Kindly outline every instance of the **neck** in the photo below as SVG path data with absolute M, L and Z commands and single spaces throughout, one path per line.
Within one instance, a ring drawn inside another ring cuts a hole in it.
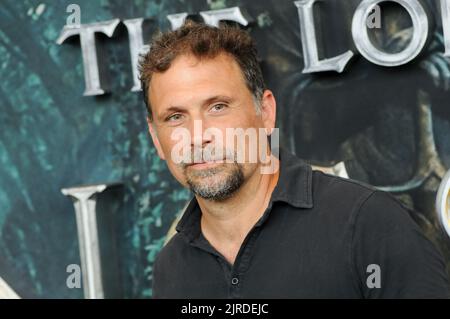
M 261 174 L 259 168 L 256 173 L 246 181 L 233 196 L 226 200 L 219 202 L 206 200 L 197 196 L 197 200 L 202 211 L 201 224 L 202 233 L 212 246 L 217 250 L 232 264 L 233 264 L 240 247 L 248 233 L 262 216 L 268 206 L 273 191 L 278 181 L 279 170 L 272 174 Z

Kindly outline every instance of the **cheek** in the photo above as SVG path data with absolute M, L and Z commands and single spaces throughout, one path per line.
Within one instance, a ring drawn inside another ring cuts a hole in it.
M 178 182 L 184 186 L 187 186 L 186 179 L 183 170 L 180 166 L 176 164 L 169 158 L 166 162 L 168 166 L 169 170 L 174 177 Z
M 234 119 L 234 122 L 233 126 L 235 127 L 239 127 L 244 129 L 251 128 L 255 128 L 257 129 L 261 127 L 264 127 L 261 116 L 256 114 L 257 113 L 253 113 L 247 114 L 249 113 L 245 114 L 242 114 L 238 116 Z
M 163 154 L 164 152 L 166 162 L 170 171 L 175 178 L 183 184 L 184 176 L 182 167 L 179 164 L 180 160 L 179 158 L 181 150 L 184 145 L 183 141 L 179 139 L 172 139 L 173 130 L 165 130 L 160 133 L 159 137 L 159 141 Z M 172 154 L 174 150 L 176 158 L 172 158 Z
M 158 137 L 158 139 L 162 150 L 167 159 L 170 160 L 170 157 L 172 149 L 179 141 L 172 139 L 172 130 L 164 129 L 163 129 L 159 132 Z
M 217 128 L 225 135 L 227 129 L 243 129 L 245 130 L 249 128 L 258 128 L 260 123 L 256 117 L 245 115 L 241 113 L 237 115 L 231 116 L 227 118 L 222 118 L 219 120 L 209 123 L 209 127 L 213 127 Z

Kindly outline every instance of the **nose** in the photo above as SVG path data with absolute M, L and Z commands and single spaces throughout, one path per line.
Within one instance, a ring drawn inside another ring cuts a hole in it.
M 205 132 L 208 128 L 207 124 L 204 120 L 200 119 L 196 119 L 191 126 L 191 147 L 196 148 L 204 148 L 204 147 L 212 142 L 212 136 L 209 134 L 205 134 Z

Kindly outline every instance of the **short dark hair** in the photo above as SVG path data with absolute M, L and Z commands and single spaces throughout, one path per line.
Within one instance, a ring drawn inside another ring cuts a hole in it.
M 258 62 L 256 45 L 250 35 L 244 30 L 236 26 L 222 24 L 218 27 L 210 26 L 205 24 L 187 20 L 186 23 L 176 30 L 158 34 L 151 40 L 149 52 L 142 56 L 139 63 L 140 78 L 144 99 L 150 119 L 152 119 L 151 107 L 149 101 L 148 92 L 151 79 L 153 73 L 161 73 L 169 69 L 174 59 L 181 55 L 187 54 L 191 54 L 199 58 L 213 58 L 224 52 L 230 54 L 235 60 L 242 70 L 247 87 L 252 93 L 256 101 L 260 101 L 266 87 L 264 81 L 261 69 Z

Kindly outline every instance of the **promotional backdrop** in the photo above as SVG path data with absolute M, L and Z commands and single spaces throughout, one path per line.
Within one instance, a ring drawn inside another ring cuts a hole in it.
M 200 19 L 198 12 L 239 7 L 250 23 L 245 27 L 256 40 L 267 85 L 276 95 L 278 106 L 278 126 L 281 131 L 280 143 L 314 165 L 330 167 L 343 162 L 349 177 L 391 192 L 413 210 L 414 217 L 428 235 L 441 248 L 450 266 L 450 239 L 440 226 L 435 209 L 436 193 L 444 175 L 450 167 L 450 59 L 445 57 L 441 13 L 438 1 L 421 1 L 430 17 L 429 39 L 420 55 L 404 66 L 384 67 L 372 63 L 357 53 L 351 30 L 352 18 L 361 0 L 326 0 L 317 4 L 314 15 L 320 58 L 333 57 L 352 49 L 355 55 L 342 72 L 304 73 L 304 62 L 298 9 L 292 0 L 239 1 L 220 0 L 116 0 L 24 1 L 2 0 L 0 7 L 0 277 L 22 298 L 83 298 L 83 289 L 68 287 L 69 265 L 81 265 L 77 227 L 73 202 L 60 189 L 89 184 L 118 183 L 120 189 L 109 198 L 105 207 L 114 207 L 114 245 L 122 298 L 151 298 L 152 265 L 171 225 L 192 195 L 174 180 L 163 162 L 158 158 L 147 130 L 145 108 L 141 93 L 131 90 L 134 84 L 129 32 L 124 21 L 144 17 L 142 37 L 145 44 L 157 30 L 169 30 L 171 25 L 167 15 L 186 12 L 194 19 Z M 101 86 L 106 94 L 84 96 L 86 69 L 79 35 L 57 43 L 64 27 L 77 11 L 70 8 L 79 8 L 81 25 L 120 19 L 111 36 L 96 32 L 95 39 Z M 409 42 L 414 33 L 408 13 L 397 4 L 381 4 L 381 26 L 370 30 L 372 41 L 386 52 L 400 52 Z

